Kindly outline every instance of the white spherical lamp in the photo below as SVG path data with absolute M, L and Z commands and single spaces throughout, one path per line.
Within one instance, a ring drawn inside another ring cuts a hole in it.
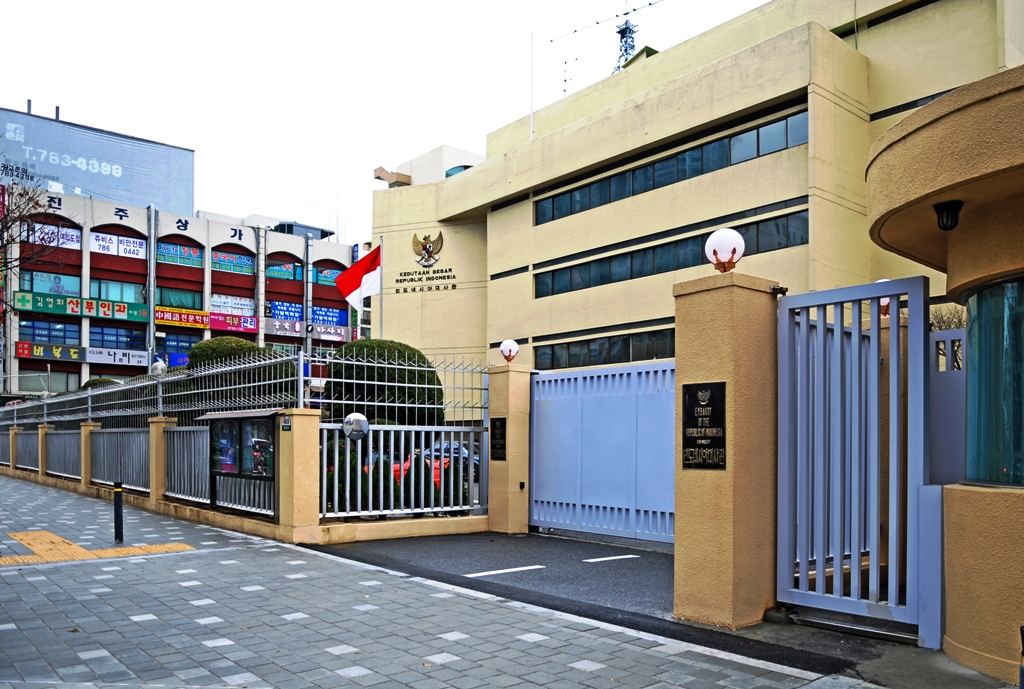
M 742 236 L 735 230 L 731 228 L 722 228 L 712 233 L 708 238 L 705 245 L 705 252 L 708 259 L 718 271 L 724 273 L 732 270 L 743 255 L 745 247 L 745 243 Z
M 508 363 L 511 363 L 519 351 L 519 346 L 513 339 L 505 339 L 500 346 L 500 351 L 502 355 Z

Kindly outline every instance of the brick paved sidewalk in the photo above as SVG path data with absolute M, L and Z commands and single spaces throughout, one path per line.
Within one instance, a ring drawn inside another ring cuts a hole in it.
M 0 568 L 0 689 L 38 687 L 304 687 L 363 686 L 416 688 L 535 687 L 678 687 L 718 689 L 871 687 L 854 679 L 817 675 L 664 639 L 335 558 L 299 548 L 204 527 L 126 508 L 126 543 L 185 543 L 195 549 L 167 554 Z M 0 533 L 46 530 L 91 550 L 112 547 L 111 504 L 8 478 L 0 477 Z M 0 545 L 0 556 L 29 553 L 20 543 L 9 538 Z

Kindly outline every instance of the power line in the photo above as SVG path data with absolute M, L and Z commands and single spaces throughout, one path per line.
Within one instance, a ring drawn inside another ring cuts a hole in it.
M 549 40 L 552 43 L 594 27 L 608 22 L 617 20 L 636 12 L 654 5 L 659 4 L 665 0 L 653 0 L 645 5 L 634 7 L 629 10 L 604 19 L 579 29 L 576 29 L 566 34 Z

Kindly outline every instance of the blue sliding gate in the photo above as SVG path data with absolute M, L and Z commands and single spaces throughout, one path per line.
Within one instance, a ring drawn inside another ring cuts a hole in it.
M 531 385 L 530 525 L 664 542 L 674 541 L 675 443 L 675 361 L 669 360 L 645 364 L 580 370 L 534 373 Z

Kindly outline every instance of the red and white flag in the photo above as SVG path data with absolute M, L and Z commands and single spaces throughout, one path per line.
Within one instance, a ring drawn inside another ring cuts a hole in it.
M 337 277 L 335 281 L 336 286 L 351 306 L 359 309 L 363 308 L 362 300 L 366 297 L 381 293 L 381 286 L 382 272 L 380 256 L 380 247 L 379 245 Z

